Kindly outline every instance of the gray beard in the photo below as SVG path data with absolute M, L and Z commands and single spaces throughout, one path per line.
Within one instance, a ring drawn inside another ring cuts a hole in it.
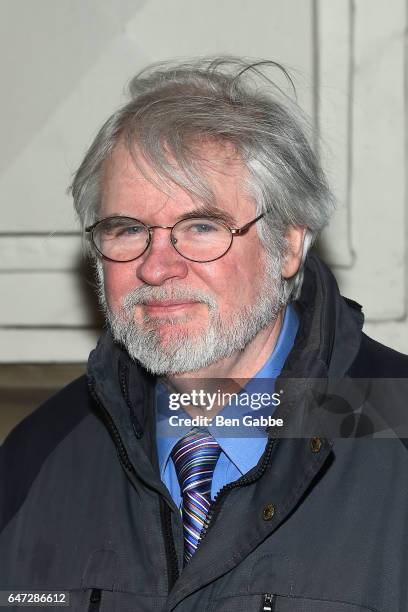
M 257 299 L 253 305 L 240 307 L 237 295 L 237 309 L 228 319 L 221 317 L 216 300 L 210 295 L 202 291 L 189 289 L 188 287 L 142 285 L 127 295 L 119 312 L 113 313 L 107 303 L 104 288 L 102 265 L 97 260 L 98 297 L 114 339 L 124 347 L 131 358 L 138 361 L 150 372 L 157 375 L 174 375 L 198 370 L 230 356 L 237 351 L 242 351 L 247 345 L 260 331 L 273 322 L 284 305 L 284 297 L 283 283 L 277 261 L 272 261 L 268 258 L 265 272 L 260 284 Z M 183 298 L 191 299 L 206 304 L 209 311 L 207 328 L 194 332 L 179 327 L 191 320 L 191 315 L 175 317 L 167 316 L 162 319 L 144 314 L 143 325 L 134 321 L 134 307 L 148 300 L 177 300 Z M 173 333 L 166 333 L 165 343 L 160 334 L 160 326 L 164 323 L 175 326 Z

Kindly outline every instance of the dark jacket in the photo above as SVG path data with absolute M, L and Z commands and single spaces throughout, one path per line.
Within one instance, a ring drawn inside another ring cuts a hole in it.
M 276 413 L 294 424 L 293 434 L 278 439 L 271 430 L 266 449 L 257 466 L 237 481 L 226 486 L 213 504 L 208 530 L 191 562 L 182 570 L 183 536 L 180 515 L 158 474 L 153 403 L 154 379 L 127 358 L 106 332 L 90 357 L 87 375 L 73 382 L 22 422 L 8 437 L 1 450 L 0 590 L 70 590 L 72 611 L 141 612 L 162 610 L 236 612 L 267 610 L 278 612 L 356 612 L 362 610 L 389 612 L 408 611 L 408 456 L 404 443 L 396 436 L 386 439 L 355 436 L 361 423 L 368 429 L 364 402 L 350 410 L 341 403 L 316 400 L 322 411 L 340 417 L 339 435 L 332 439 L 313 429 L 302 437 L 298 417 L 308 403 L 286 381 L 340 378 L 383 379 L 400 411 L 405 402 L 395 390 L 396 378 L 408 377 L 408 358 L 366 337 L 361 331 L 363 318 L 358 305 L 341 297 L 332 274 L 315 256 L 309 256 L 301 299 L 297 302 L 301 320 L 294 348 L 289 355 L 278 383 L 290 391 Z M 369 384 L 364 383 L 359 391 L 368 398 Z M 321 430 L 327 430 L 329 421 L 325 418 Z M 387 419 L 387 409 L 380 417 Z

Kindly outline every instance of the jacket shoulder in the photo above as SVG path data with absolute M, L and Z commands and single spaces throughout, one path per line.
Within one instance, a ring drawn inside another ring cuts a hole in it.
M 2 512 L 0 519 L 0 529 L 23 503 L 30 488 L 48 457 L 64 438 L 68 436 L 92 410 L 92 401 L 84 375 L 68 385 L 49 399 L 15 427 L 7 437 L 0 449 L 0 475 L 1 489 L 0 493 Z
M 349 377 L 362 378 L 408 378 L 408 356 L 386 346 L 376 341 L 362 332 L 362 339 L 359 351 L 348 373 Z
M 47 400 L 24 419 L 12 430 L 3 443 L 3 448 L 7 450 L 23 450 L 19 448 L 26 443 L 28 435 L 31 443 L 38 439 L 43 445 L 47 442 L 55 442 L 69 432 L 89 410 L 89 395 L 85 374 L 70 383 Z

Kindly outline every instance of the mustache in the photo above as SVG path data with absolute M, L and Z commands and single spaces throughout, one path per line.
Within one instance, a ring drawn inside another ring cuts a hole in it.
M 192 289 L 187 287 L 167 286 L 153 286 L 146 285 L 136 288 L 127 294 L 123 302 L 123 310 L 128 311 L 136 306 L 152 300 L 173 300 L 188 299 L 206 304 L 210 310 L 216 310 L 218 307 L 217 302 L 213 296 L 199 289 Z

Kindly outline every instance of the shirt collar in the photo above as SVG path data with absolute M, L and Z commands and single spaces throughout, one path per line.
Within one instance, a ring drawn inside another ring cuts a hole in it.
M 281 371 L 288 355 L 293 345 L 299 326 L 299 318 L 293 305 L 289 304 L 286 308 L 285 314 L 279 335 L 273 351 L 261 369 L 257 372 L 253 378 L 277 378 Z

